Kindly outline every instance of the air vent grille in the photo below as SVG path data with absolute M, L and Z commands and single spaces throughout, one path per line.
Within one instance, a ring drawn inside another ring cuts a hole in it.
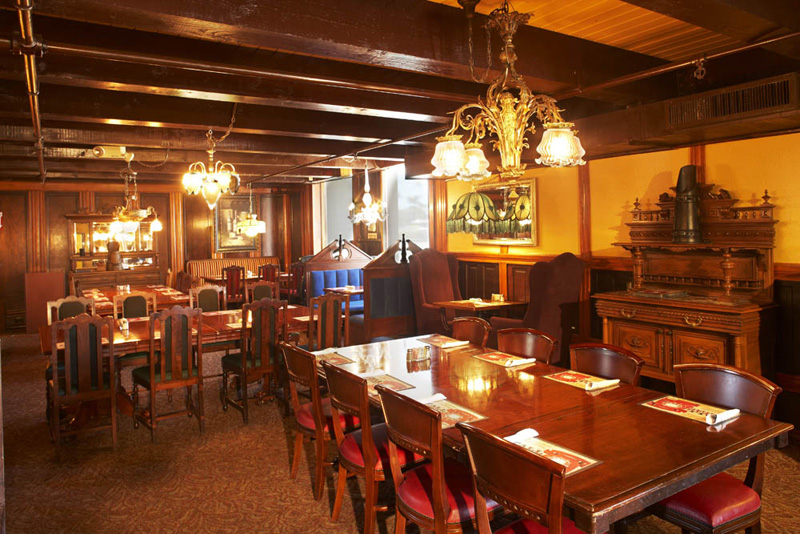
M 673 128 L 683 128 L 705 124 L 743 118 L 749 116 L 782 111 L 788 108 L 796 109 L 796 78 L 792 75 L 707 93 L 668 101 L 668 111 L 669 125 Z

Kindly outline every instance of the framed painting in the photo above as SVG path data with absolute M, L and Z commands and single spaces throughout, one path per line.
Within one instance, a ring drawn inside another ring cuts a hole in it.
M 250 209 L 249 198 L 245 196 L 224 196 L 219 199 L 215 211 L 214 238 L 214 252 L 257 251 L 257 240 L 261 236 L 248 237 L 243 233 L 237 232 L 237 224 L 245 219 Z
M 472 232 L 474 237 L 473 242 L 478 244 L 526 246 L 538 246 L 537 232 L 538 212 L 535 177 L 518 182 L 498 183 L 481 187 L 475 187 L 477 192 L 485 194 L 491 201 L 495 207 L 499 220 L 477 226 Z

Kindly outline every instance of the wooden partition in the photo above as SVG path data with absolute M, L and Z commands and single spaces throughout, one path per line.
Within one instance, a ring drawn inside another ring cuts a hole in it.
M 411 256 L 422 249 L 407 238 L 404 242 L 400 240 L 364 267 L 364 303 L 363 329 L 358 337 L 366 343 L 376 337 L 388 336 L 393 337 L 401 337 L 415 334 L 416 328 L 413 301 L 413 294 L 408 262 Z M 351 328 L 351 337 L 355 334 Z
M 311 295 L 311 273 L 318 271 L 326 271 L 356 269 L 361 269 L 371 261 L 372 257 L 347 240 L 341 239 L 337 239 L 332 242 L 304 264 L 305 270 L 304 281 L 307 295 Z

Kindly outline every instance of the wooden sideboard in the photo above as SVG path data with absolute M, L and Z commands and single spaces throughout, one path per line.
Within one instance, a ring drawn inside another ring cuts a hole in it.
M 658 209 L 641 211 L 637 198 L 630 227 L 631 242 L 614 244 L 631 252 L 633 261 L 633 281 L 629 290 L 595 294 L 597 313 L 603 320 L 603 341 L 631 350 L 645 360 L 643 375 L 673 381 L 673 365 L 698 362 L 728 364 L 759 374 L 770 370 L 772 349 L 774 344 L 773 263 L 774 229 L 773 208 L 768 195 L 757 206 L 735 207 L 736 202 L 725 189 L 714 193 L 713 184 L 701 184 L 700 208 L 703 243 L 672 244 L 674 198 L 667 193 L 661 196 Z M 763 366 L 760 340 L 764 345 L 766 358 Z

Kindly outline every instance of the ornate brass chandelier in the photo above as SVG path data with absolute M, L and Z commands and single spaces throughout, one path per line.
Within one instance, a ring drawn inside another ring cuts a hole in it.
M 237 222 L 235 229 L 237 233 L 242 233 L 250 238 L 257 236 L 255 235 L 266 233 L 266 225 L 264 221 L 259 221 L 253 207 L 253 203 L 252 184 L 248 183 L 250 210 L 243 220 Z
M 364 192 L 361 199 L 359 210 L 353 201 L 349 206 L 349 213 L 348 218 L 354 224 L 363 223 L 370 227 L 374 227 L 377 222 L 385 220 L 387 215 L 386 210 L 386 202 L 380 199 L 373 199 L 370 190 L 368 169 L 365 165 L 364 171 L 365 181 Z
M 230 135 L 235 119 L 237 104 L 234 105 L 231 121 L 224 135 L 218 139 L 214 139 L 213 130 L 209 129 L 206 135 L 208 146 L 208 166 L 201 161 L 194 162 L 189 167 L 188 171 L 184 174 L 182 182 L 186 192 L 190 195 L 202 194 L 210 210 L 214 209 L 221 195 L 228 192 L 234 194 L 238 191 L 241 181 L 236 169 L 232 164 L 214 160 L 214 156 L 216 145 L 222 142 Z
M 158 219 L 157 213 L 153 207 L 141 208 L 140 203 L 140 198 L 138 194 L 137 173 L 131 169 L 131 158 L 127 163 L 127 168 L 120 173 L 124 180 L 124 206 L 117 206 L 113 212 L 113 220 L 109 229 L 111 235 L 124 234 L 133 235 L 140 230 L 140 222 L 150 222 L 150 233 L 163 230 L 163 225 Z M 130 186 L 132 182 L 132 191 Z
M 513 38 L 519 26 L 527 22 L 531 15 L 515 12 L 506 0 L 501 7 L 492 11 L 486 24 L 487 36 L 493 30 L 498 32 L 502 40 L 500 59 L 503 65 L 502 73 L 490 84 L 485 98 L 465 105 L 455 111 L 451 127 L 444 136 L 437 138 L 436 150 L 431 162 L 435 168 L 432 174 L 437 177 L 454 177 L 466 181 L 480 180 L 489 176 L 489 163 L 484 154 L 480 142 L 488 133 L 497 136 L 489 142 L 500 154 L 501 164 L 498 168 L 501 180 L 519 178 L 527 166 L 521 162 L 522 150 L 529 147 L 526 136 L 528 132 L 535 133 L 534 117 L 541 123 L 545 130 L 537 150 L 540 156 L 535 163 L 557 167 L 583 165 L 585 152 L 573 130 L 574 124 L 563 120 L 555 100 L 549 96 L 533 94 L 515 68 L 516 56 Z M 468 134 L 467 144 L 463 144 L 460 129 Z M 472 10 L 477 2 L 465 2 Z

